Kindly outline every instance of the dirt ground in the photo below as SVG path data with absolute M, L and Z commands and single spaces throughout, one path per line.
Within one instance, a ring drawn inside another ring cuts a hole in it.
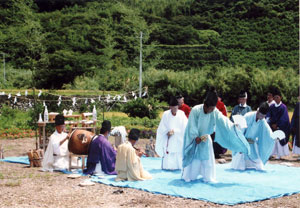
M 69 179 L 66 174 L 56 172 L 52 173 L 39 171 L 39 168 L 30 168 L 28 165 L 0 162 L 0 207 L 93 207 L 248 207 L 300 207 L 300 194 L 262 201 L 231 206 L 221 205 L 203 201 L 150 193 L 129 188 L 124 188 L 114 187 L 97 183 L 94 186 L 82 187 L 78 184 L 89 177 L 85 176 L 75 179 Z M 4 149 L 4 157 L 15 156 L 25 156 L 28 150 L 35 148 L 35 138 L 25 138 L 16 140 L 8 139 L 1 139 L 0 144 Z M 295 166 L 300 167 L 300 161 L 296 161 L 298 157 L 292 155 L 283 160 L 271 160 L 270 163 L 279 163 L 286 162 L 291 163 Z M 221 157 L 228 162 L 232 159 L 229 154 L 226 154 Z M 139 145 L 143 147 L 148 140 L 140 140 Z

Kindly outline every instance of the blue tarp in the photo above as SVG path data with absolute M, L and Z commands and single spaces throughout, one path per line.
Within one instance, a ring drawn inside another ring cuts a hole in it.
M 300 193 L 300 168 L 294 167 L 288 167 L 281 165 L 266 164 L 266 171 L 246 170 L 248 171 L 236 171 L 230 169 L 230 164 L 216 164 L 217 183 L 205 183 L 200 179 L 188 183 L 181 180 L 181 171 L 164 171 L 160 169 L 161 165 L 161 158 L 149 158 L 143 157 L 142 161 L 144 168 L 152 174 L 153 180 L 130 182 L 115 182 L 114 180 L 115 176 L 107 176 L 103 178 L 92 177 L 92 181 L 114 186 L 133 188 L 155 193 L 197 199 L 222 204 L 232 205 L 242 203 L 251 202 L 280 197 L 286 195 Z M 23 163 L 26 159 L 14 157 L 15 158 L 8 158 L 0 161 L 13 162 L 18 162 Z

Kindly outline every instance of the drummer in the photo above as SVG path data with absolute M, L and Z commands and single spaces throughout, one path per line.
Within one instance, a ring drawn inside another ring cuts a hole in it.
M 96 136 L 91 143 L 89 149 L 87 163 L 87 169 L 85 169 L 83 173 L 91 175 L 98 174 L 103 174 L 116 175 L 115 168 L 116 155 L 116 151 L 112 146 L 108 140 L 108 137 L 111 130 L 111 122 L 107 120 L 104 120 L 100 131 L 100 135 Z
M 59 170 L 68 169 L 69 165 L 69 161 L 68 140 L 68 134 L 64 132 L 65 126 L 65 120 L 63 115 L 59 114 L 55 117 L 55 127 L 56 129 L 54 133 L 50 136 L 49 143 L 42 162 L 42 170 L 44 171 L 48 171 L 52 172 L 54 170 Z

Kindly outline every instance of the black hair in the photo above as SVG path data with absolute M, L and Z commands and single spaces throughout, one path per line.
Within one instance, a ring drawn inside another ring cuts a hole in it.
M 106 132 L 111 130 L 111 122 L 109 120 L 105 120 L 102 122 L 102 126 L 100 130 L 100 134 L 104 134 Z
M 208 107 L 212 106 L 216 106 L 218 99 L 218 97 L 216 91 L 211 91 L 212 90 L 208 91 L 208 92 L 204 101 L 204 104 Z
M 264 102 L 260 104 L 259 108 L 259 112 L 265 115 L 268 113 L 269 109 L 269 104 L 268 106 L 267 102 Z

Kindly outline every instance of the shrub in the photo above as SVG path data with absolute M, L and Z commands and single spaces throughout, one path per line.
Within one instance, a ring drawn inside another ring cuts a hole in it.
M 136 100 L 128 101 L 123 108 L 123 112 L 127 113 L 130 117 L 138 117 L 142 118 L 147 117 L 151 119 L 155 119 L 157 116 L 158 105 L 158 101 L 152 98 L 150 99 L 145 99 L 137 98 Z

